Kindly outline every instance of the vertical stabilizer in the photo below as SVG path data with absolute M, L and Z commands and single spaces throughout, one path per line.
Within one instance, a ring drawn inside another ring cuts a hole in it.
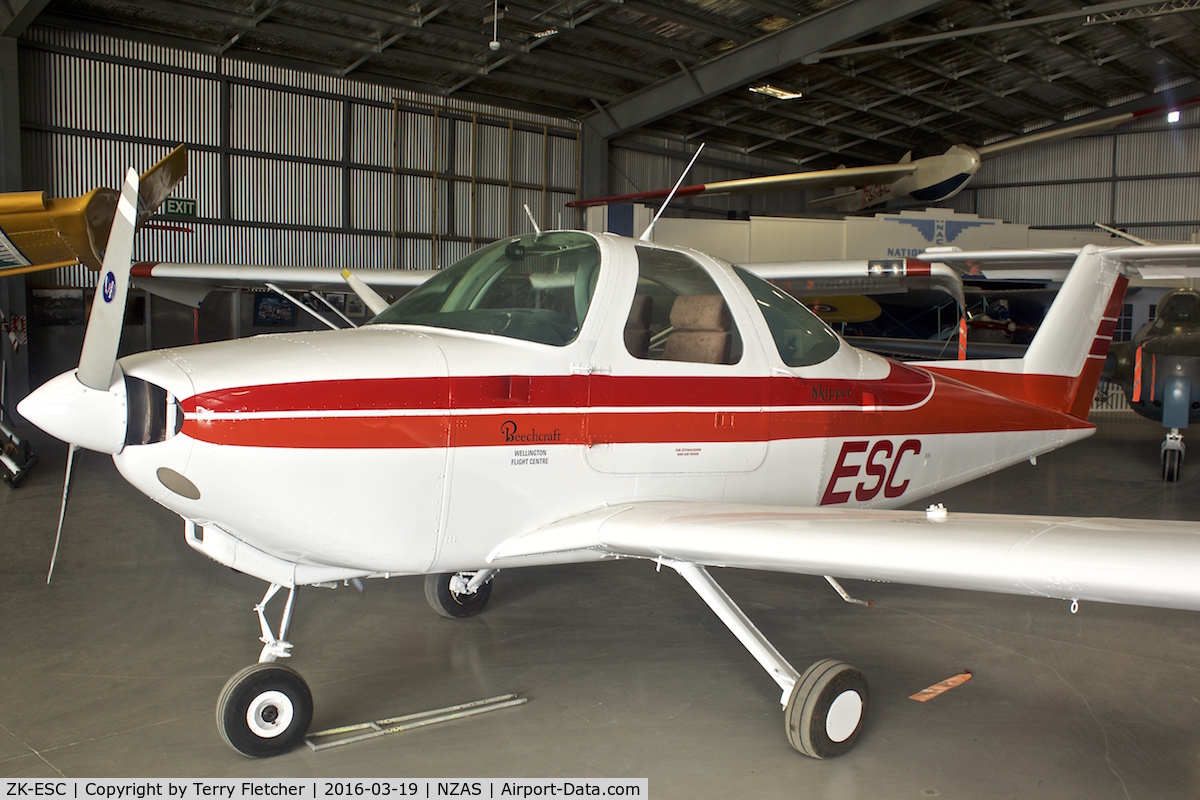
M 1120 311 L 1128 281 L 1120 272 L 1119 260 L 1106 258 L 1099 248 L 1089 244 L 1080 251 L 1063 285 L 1047 313 L 1024 357 L 1019 359 L 994 359 L 960 362 L 937 362 L 925 364 L 930 369 L 993 392 L 1064 412 L 1079 418 L 1086 418 L 1104 363 Z

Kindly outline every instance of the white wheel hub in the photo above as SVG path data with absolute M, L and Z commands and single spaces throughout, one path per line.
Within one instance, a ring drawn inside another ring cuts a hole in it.
M 849 738 L 856 730 L 862 718 L 863 702 L 859 693 L 850 689 L 841 693 L 832 703 L 826 716 L 826 733 L 831 742 L 840 743 Z
M 260 738 L 274 738 L 284 733 L 292 722 L 294 715 L 294 709 L 291 699 L 285 694 L 279 691 L 272 690 L 261 693 L 253 699 L 248 708 L 246 717 L 249 730 Z

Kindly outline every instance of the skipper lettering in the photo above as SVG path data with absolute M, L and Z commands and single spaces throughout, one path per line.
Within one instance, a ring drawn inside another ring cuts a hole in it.
M 833 387 L 818 383 L 811 385 L 810 389 L 811 393 L 811 399 L 826 403 L 840 403 L 849 400 L 852 394 L 852 389 L 844 387 Z

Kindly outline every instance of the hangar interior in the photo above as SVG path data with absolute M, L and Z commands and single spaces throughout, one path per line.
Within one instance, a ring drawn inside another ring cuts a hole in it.
M 1196 1 L 1083 3 L 1066 0 L 618 0 L 385 2 L 376 0 L 8 0 L 0 9 L 0 189 L 68 197 L 119 184 L 126 167 L 145 169 L 179 143 L 187 144 L 189 175 L 135 243 L 135 260 L 414 269 L 444 268 L 480 246 L 531 228 L 579 228 L 592 225 L 571 200 L 671 187 L 701 142 L 707 146 L 685 181 L 692 184 L 934 156 L 955 145 L 985 146 L 1119 114 L 1163 108 L 1109 129 L 988 157 L 970 182 L 931 213 L 919 202 L 894 200 L 851 217 L 816 206 L 829 189 L 680 198 L 665 211 L 659 241 L 730 243 L 798 216 L 816 221 L 774 234 L 771 255 L 831 258 L 831 229 L 922 212 L 1003 222 L 1025 247 L 1104 241 L 1096 221 L 1154 242 L 1200 241 L 1200 103 L 1200 11 Z M 487 721 L 330 755 L 299 752 L 266 763 L 240 760 L 211 735 L 211 699 L 227 675 L 231 641 L 249 659 L 250 580 L 187 553 L 174 516 L 139 499 L 100 456 L 82 456 L 60 580 L 39 587 L 61 492 L 61 445 L 29 431 L 43 462 L 20 489 L 3 490 L 3 629 L 0 775 L 648 774 L 656 798 L 727 792 L 771 798 L 787 789 L 831 796 L 1189 796 L 1198 788 L 1190 616 L 1095 605 L 1076 617 L 1055 604 L 884 586 L 875 613 L 845 606 L 818 581 L 736 572 L 728 587 L 796 650 L 848 649 L 885 687 L 872 731 L 852 756 L 826 764 L 801 760 L 778 734 L 773 692 L 707 610 L 645 570 L 545 569 L 515 578 L 511 599 L 459 628 L 425 614 L 417 582 L 305 596 L 313 638 L 304 645 L 328 725 L 467 699 L 463 691 L 513 685 L 543 701 Z M 1175 485 L 1157 481 L 1154 450 L 1162 429 L 1122 416 L 1102 417 L 1096 439 L 950 493 L 953 508 L 1200 519 L 1189 469 Z M 0 311 L 29 321 L 26 347 L 4 348 L 7 402 L 76 363 L 95 274 L 81 264 L 0 280 Z M 201 311 L 145 295 L 127 320 L 122 353 L 256 332 L 256 295 L 211 295 Z M 905 695 L 967 666 L 979 676 L 939 708 L 911 706 Z

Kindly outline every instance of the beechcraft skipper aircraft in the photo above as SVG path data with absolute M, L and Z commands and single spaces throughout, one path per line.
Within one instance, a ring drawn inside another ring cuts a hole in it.
M 886 510 L 1079 440 L 1093 431 L 1085 419 L 1126 285 L 1124 273 L 1140 264 L 1200 259 L 1200 246 L 1082 249 L 1024 359 L 902 364 L 850 347 L 802 305 L 745 269 L 691 250 L 578 231 L 538 232 L 499 240 L 440 272 L 358 329 L 280 334 L 115 357 L 129 275 L 137 178 L 131 170 L 118 208 L 78 368 L 50 380 L 19 404 L 22 415 L 71 444 L 108 454 L 131 485 L 181 517 L 187 544 L 211 558 L 270 584 L 257 610 L 264 644 L 259 661 L 231 678 L 217 700 L 220 735 L 240 754 L 268 757 L 296 745 L 312 718 L 312 695 L 298 672 L 276 661 L 292 654 L 287 636 L 297 587 L 398 575 L 426 575 L 426 596 L 441 615 L 464 618 L 484 610 L 499 569 L 634 557 L 674 570 L 690 584 L 779 686 L 790 745 L 814 758 L 844 754 L 859 738 L 869 706 L 867 682 L 859 670 L 832 657 L 796 670 L 722 590 L 707 569 L 724 566 L 958 588 L 1200 610 L 1200 527 L 1193 523 L 1017 517 Z M 349 515 L 332 474 L 354 470 L 357 498 Z M 269 600 L 286 587 L 287 599 L 276 633 L 264 614 Z M 260 512 L 264 491 L 280 500 L 269 517 Z

